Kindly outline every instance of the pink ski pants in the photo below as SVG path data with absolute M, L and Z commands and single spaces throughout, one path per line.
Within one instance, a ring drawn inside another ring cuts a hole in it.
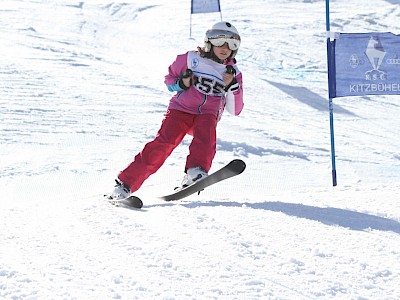
M 177 110 L 168 110 L 160 128 L 154 140 L 146 144 L 142 151 L 135 156 L 133 162 L 128 165 L 118 176 L 119 180 L 130 187 L 132 193 L 137 191 L 148 177 L 156 172 L 163 164 L 172 152 L 182 141 L 185 135 L 189 133 L 193 135 L 192 141 L 189 147 L 189 154 L 186 160 L 185 171 L 190 167 L 201 166 L 207 173 L 211 167 L 216 151 L 216 134 L 217 118 L 212 114 L 196 115 L 187 113 Z

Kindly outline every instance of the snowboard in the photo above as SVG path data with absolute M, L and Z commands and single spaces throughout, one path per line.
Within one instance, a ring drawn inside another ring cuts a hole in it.
M 166 201 L 172 201 L 179 200 L 201 191 L 205 188 L 210 186 L 214 184 L 229 178 L 241 174 L 245 170 L 246 166 L 245 162 L 239 159 L 233 160 L 225 166 L 201 180 L 197 181 L 191 185 L 168 195 L 162 196 L 160 198 Z
M 115 199 L 111 199 L 107 198 L 107 201 L 112 204 L 116 206 L 118 206 L 130 208 L 138 208 L 138 209 L 142 208 L 143 204 L 142 200 L 139 197 L 131 195 L 126 198 L 117 200 Z

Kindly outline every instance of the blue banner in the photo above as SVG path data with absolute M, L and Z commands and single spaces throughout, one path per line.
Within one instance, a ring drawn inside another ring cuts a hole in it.
M 219 0 L 192 0 L 191 3 L 191 12 L 192 14 L 201 13 L 205 13 L 220 12 L 220 5 Z
M 340 33 L 331 45 L 333 54 L 330 59 L 334 59 L 332 71 L 334 73 L 331 79 L 336 81 L 330 84 L 330 94 L 332 97 L 354 96 L 371 95 L 396 95 L 400 94 L 400 36 L 392 33 Z

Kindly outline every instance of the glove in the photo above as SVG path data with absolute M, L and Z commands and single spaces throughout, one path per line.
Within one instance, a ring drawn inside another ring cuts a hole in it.
M 236 75 L 236 71 L 232 65 L 227 65 L 226 68 L 226 73 L 231 74 L 235 76 Z
M 191 69 L 188 69 L 183 73 L 182 74 L 178 80 L 178 84 L 180 88 L 184 90 L 188 90 L 189 88 L 192 84 L 192 78 L 193 73 Z M 189 78 L 190 76 L 190 82 L 189 87 L 184 84 L 183 79 Z
M 229 65 L 227 66 L 226 67 L 226 71 L 225 73 L 231 74 L 234 76 L 232 81 L 225 87 L 225 92 L 233 92 L 239 89 L 240 87 L 240 86 L 235 77 L 236 73 L 236 71 L 233 66 Z
M 236 78 L 233 78 L 232 82 L 227 86 L 225 88 L 225 92 L 232 92 L 237 91 L 240 87 L 239 83 L 237 82 Z

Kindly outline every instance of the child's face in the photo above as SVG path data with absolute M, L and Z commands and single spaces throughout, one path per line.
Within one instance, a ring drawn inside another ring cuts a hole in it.
M 229 47 L 227 43 L 225 43 L 225 44 L 219 47 L 215 46 L 212 47 L 215 55 L 221 60 L 225 60 L 226 59 L 231 55 L 232 51 Z

